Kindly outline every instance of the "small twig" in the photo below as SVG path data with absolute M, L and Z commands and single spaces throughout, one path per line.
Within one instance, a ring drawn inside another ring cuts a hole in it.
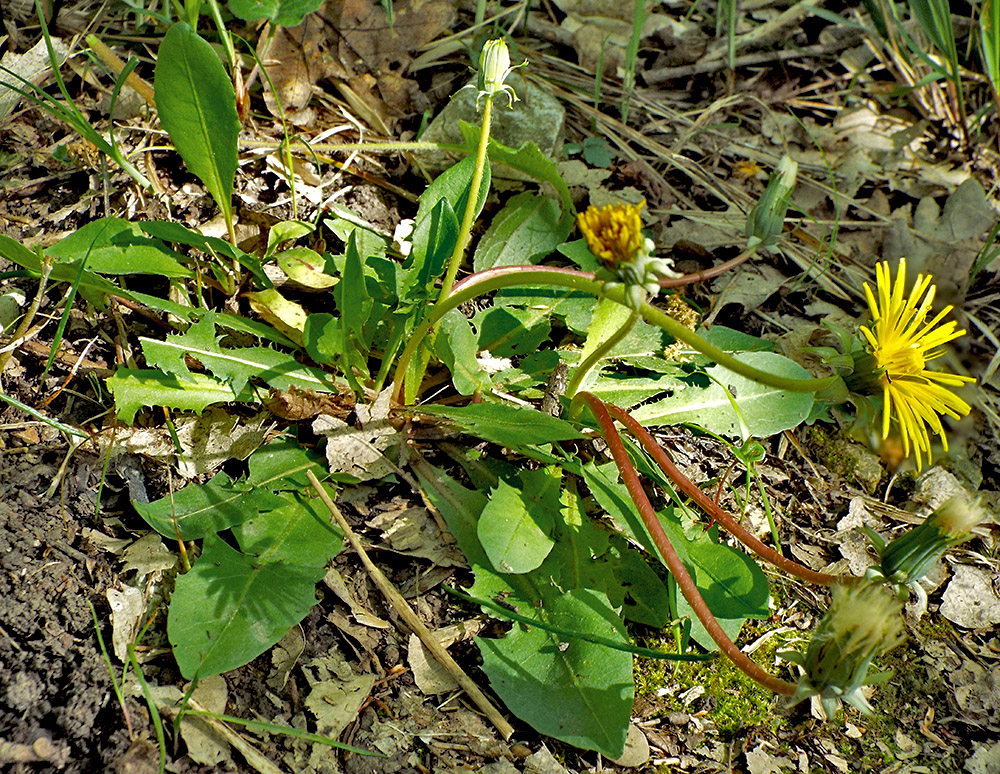
M 512 736 L 514 729 L 434 636 L 392 584 L 371 560 L 359 539 L 311 470 L 307 472 L 308 478 L 329 511 L 331 516 L 363 563 L 372 580 L 397 614 L 418 637 L 428 650 L 498 730 L 505 740 Z
M 678 587 L 694 612 L 723 654 L 752 679 L 776 693 L 786 695 L 793 695 L 796 691 L 796 686 L 771 674 L 747 657 L 724 631 L 714 616 L 670 541 L 643 487 L 609 412 L 610 407 L 591 393 L 581 392 L 577 396 L 586 402 L 596 418 L 630 496 L 637 507 L 645 527 Z

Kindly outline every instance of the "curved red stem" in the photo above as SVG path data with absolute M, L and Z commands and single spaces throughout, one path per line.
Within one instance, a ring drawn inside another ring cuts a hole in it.
M 796 686 L 771 674 L 747 657 L 724 632 L 700 594 L 694 582 L 667 536 L 642 486 L 637 473 L 629 457 L 609 411 L 605 404 L 590 392 L 579 392 L 576 396 L 585 400 L 596 418 L 627 489 L 639 512 L 645 526 L 679 588 L 702 624 L 724 654 L 739 668 L 758 683 L 779 694 L 794 695 Z
M 679 470 L 660 445 L 645 428 L 626 411 L 616 406 L 608 405 L 607 410 L 628 428 L 665 473 L 676 483 L 678 487 L 715 521 L 720 524 L 761 558 L 793 576 L 821 585 L 832 585 L 849 579 L 818 572 L 784 556 L 758 539 L 741 525 Z

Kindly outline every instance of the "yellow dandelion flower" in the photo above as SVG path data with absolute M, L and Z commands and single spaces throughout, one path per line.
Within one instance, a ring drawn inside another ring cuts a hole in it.
M 599 209 L 592 205 L 583 213 L 578 214 L 578 224 L 592 253 L 608 268 L 612 269 L 623 263 L 628 264 L 633 262 L 644 244 L 641 228 L 640 211 L 645 204 L 644 200 L 637 206 L 622 204 L 608 205 Z
M 888 436 L 891 416 L 898 422 L 905 455 L 909 455 L 911 442 L 919 470 L 925 456 L 930 463 L 930 431 L 939 436 L 946 451 L 948 447 L 940 417 L 946 415 L 957 419 L 968 414 L 972 407 L 952 391 L 975 379 L 955 374 L 928 370 L 926 363 L 943 355 L 941 347 L 965 334 L 965 330 L 956 330 L 956 321 L 941 322 L 954 307 L 948 306 L 928 321 L 936 290 L 931 277 L 920 274 L 910 295 L 905 297 L 906 261 L 901 258 L 895 282 L 891 280 L 888 262 L 879 263 L 876 269 L 877 299 L 867 282 L 864 287 L 873 320 L 870 327 L 859 328 L 875 358 L 883 393 L 883 438 Z

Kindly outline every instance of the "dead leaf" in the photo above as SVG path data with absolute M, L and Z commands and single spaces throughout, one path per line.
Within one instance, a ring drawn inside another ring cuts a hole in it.
M 943 595 L 940 611 L 947 619 L 960 626 L 971 629 L 983 629 L 1000 624 L 1000 599 L 995 590 L 995 584 L 1000 577 L 982 568 L 965 565 L 956 565 L 954 575 Z
M 137 571 L 137 581 L 152 573 L 168 570 L 176 565 L 178 557 L 163 544 L 161 536 L 155 532 L 150 532 L 137 540 L 124 551 L 122 572 Z
M 332 416 L 320 415 L 311 426 L 315 433 L 326 436 L 327 442 L 325 452 L 331 472 L 347 473 L 361 480 L 382 478 L 395 471 L 396 467 L 385 455 L 386 451 L 405 442 L 405 437 L 396 430 L 388 420 L 391 388 L 380 393 L 371 405 L 357 405 L 356 411 L 361 427 L 353 429 L 342 420 Z
M 51 73 L 51 63 L 45 39 L 39 39 L 34 46 L 23 54 L 18 54 L 8 50 L 0 60 L 0 124 L 4 123 L 6 118 L 20 102 L 21 96 L 15 89 L 26 91 L 23 80 L 39 86 Z M 65 43 L 60 38 L 53 36 L 51 40 L 57 61 L 61 64 L 65 60 L 68 50 Z
M 264 402 L 265 407 L 273 414 L 284 419 L 295 421 L 313 418 L 322 414 L 344 419 L 353 411 L 355 403 L 353 392 L 347 391 L 340 394 L 321 393 L 291 385 L 288 391 L 283 391 L 272 388 Z
M 457 689 L 457 684 L 448 672 L 433 656 L 422 643 L 416 634 L 411 634 L 408 642 L 407 661 L 417 686 L 425 695 L 435 695 L 449 692 Z M 466 640 L 479 632 L 483 627 L 483 621 L 476 619 L 470 619 L 431 632 L 441 645 L 447 648 L 456 642 Z
M 105 591 L 111 611 L 112 633 L 112 640 L 113 650 L 116 656 L 123 664 L 128 662 L 128 645 L 134 641 L 146 608 L 146 601 L 143 592 L 138 588 L 126 585 L 120 590 L 109 588 Z
M 323 657 L 311 660 L 302 667 L 310 686 L 310 690 L 304 704 L 317 720 L 317 731 L 322 734 L 337 738 L 356 717 L 375 683 L 375 676 L 371 674 L 356 675 L 335 647 Z
M 187 715 L 181 725 L 181 735 L 187 748 L 187 755 L 198 763 L 208 766 L 217 767 L 224 762 L 231 762 L 229 745 L 221 735 L 201 718 Z M 203 705 L 207 711 L 219 714 L 225 713 L 228 696 L 227 686 L 223 675 L 214 675 L 200 680 L 191 698 Z
M 704 322 L 705 327 L 711 325 L 719 313 L 729 304 L 739 304 L 745 312 L 753 311 L 780 289 L 789 280 L 784 274 L 770 264 L 755 264 L 741 266 L 740 269 L 721 278 L 714 283 L 713 289 L 721 287 L 715 300 L 713 309 Z
M 178 418 L 175 422 L 176 436 L 183 454 L 175 463 L 181 475 L 189 479 L 213 471 L 230 459 L 245 459 L 262 444 L 272 424 L 265 412 L 244 420 L 220 407 L 210 407 L 200 415 Z M 122 430 L 116 437 L 116 449 L 160 460 L 171 460 L 177 457 L 177 450 L 168 430 L 164 428 L 137 428 Z
M 396 507 L 380 513 L 368 521 L 367 526 L 383 531 L 383 538 L 392 550 L 402 554 L 430 560 L 436 565 L 446 567 L 466 567 L 464 558 L 454 545 L 445 543 L 442 533 L 426 508 L 420 507 Z
M 771 755 L 768 751 L 768 745 L 762 742 L 755 749 L 746 752 L 748 774 L 784 774 L 794 769 L 792 762 L 788 757 L 779 755 Z

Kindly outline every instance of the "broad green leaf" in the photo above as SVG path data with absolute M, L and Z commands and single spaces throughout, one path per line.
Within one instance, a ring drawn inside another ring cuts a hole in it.
M 562 319 L 570 330 L 578 335 L 585 336 L 597 301 L 592 295 L 560 287 L 512 287 L 499 290 L 494 298 L 496 305 L 521 307 Z
M 248 460 L 248 483 L 255 487 L 266 487 L 272 490 L 291 490 L 300 491 L 311 485 L 306 473 L 311 470 L 318 479 L 322 481 L 329 476 L 328 464 L 322 456 L 308 449 L 301 447 L 293 437 L 283 436 L 270 442 L 253 453 Z
M 465 203 L 468 199 L 475 163 L 474 156 L 468 156 L 446 170 L 430 184 L 419 198 L 419 204 L 414 226 L 415 230 L 427 218 L 442 199 L 446 199 L 460 222 L 465 213 Z M 484 169 L 474 213 L 478 216 L 485 204 L 491 182 L 490 169 L 488 164 Z M 421 249 L 414 243 L 414 250 Z
M 419 406 L 419 413 L 445 417 L 453 421 L 469 434 L 512 449 L 533 445 L 580 439 L 585 437 L 570 423 L 532 409 L 510 406 L 505 404 L 484 402 L 461 407 L 435 406 Z
M 80 260 L 69 263 L 58 263 L 53 266 L 49 277 L 51 281 L 72 283 L 78 281 L 81 292 L 89 291 L 91 295 L 103 296 L 108 294 L 128 299 L 132 298 L 131 294 L 118 288 L 115 284 L 89 270 L 85 270 L 80 274 Z M 15 240 L 0 234 L 0 255 L 35 276 L 40 276 L 42 267 L 38 256 Z
M 312 233 L 315 229 L 314 225 L 302 221 L 289 220 L 276 222 L 268 229 L 267 244 L 265 251 L 265 260 L 273 257 L 276 250 L 283 243 L 290 240 L 294 240 Z
M 583 363 L 619 331 L 633 313 L 631 309 L 605 298 L 598 301 L 594 310 L 577 366 Z M 602 364 L 599 360 L 587 374 L 580 385 L 580 389 L 587 389 L 598 377 Z M 614 355 L 610 352 L 604 359 Z
M 767 580 L 759 566 L 749 555 L 719 540 L 717 525 L 706 531 L 703 524 L 695 523 L 686 530 L 674 511 L 670 511 L 665 519 L 661 518 L 676 548 L 702 596 L 722 628 L 733 641 L 737 639 L 743 623 L 748 618 L 765 618 L 769 616 L 769 589 Z M 691 638 L 707 650 L 716 650 L 717 646 L 680 592 L 675 587 L 677 616 L 690 618 L 691 624 Z
M 274 497 L 280 502 L 280 506 L 254 516 L 233 527 L 233 531 L 242 552 L 261 561 L 319 568 L 324 567 L 330 559 L 343 549 L 343 535 L 339 529 L 330 524 L 330 515 L 319 498 L 306 499 L 296 494 L 285 493 Z
M 659 519 L 674 548 L 703 597 L 724 630 L 732 639 L 736 638 L 745 619 L 769 616 L 768 606 L 769 592 L 766 578 L 756 563 L 744 553 L 718 540 L 718 526 L 706 531 L 704 524 L 689 521 L 685 525 L 672 506 L 658 513 Z M 613 463 L 600 467 L 590 463 L 584 466 L 584 475 L 589 489 L 599 504 L 626 535 L 645 547 L 654 557 L 659 555 L 624 485 L 617 480 L 617 469 Z M 712 650 L 717 647 L 679 594 L 677 600 L 678 609 L 691 617 L 692 626 L 691 637 L 706 649 Z
M 555 543 L 549 535 L 554 525 L 551 514 L 544 509 L 535 509 L 523 492 L 501 480 L 491 493 L 489 501 L 480 515 L 477 526 L 478 538 L 494 568 L 501 573 L 524 573 L 539 567 Z
M 131 423 L 137 411 L 141 408 L 152 406 L 163 406 L 174 409 L 191 410 L 200 413 L 206 407 L 215 403 L 254 399 L 252 395 L 237 395 L 228 383 L 200 374 L 193 374 L 190 380 L 181 381 L 176 375 L 164 373 L 154 369 L 131 369 L 119 368 L 105 383 L 114 397 L 118 416 L 124 423 Z
M 270 556 L 281 552 L 287 542 L 300 540 L 297 531 L 292 530 L 261 556 L 249 556 L 239 552 L 214 535 L 205 537 L 203 552 L 190 571 L 177 579 L 168 614 L 167 631 L 179 669 L 186 679 L 201 678 L 238 668 L 262 653 L 279 641 L 290 628 L 302 620 L 316 602 L 315 585 L 324 575 L 323 565 L 299 565 L 282 561 L 272 561 Z M 272 511 L 270 517 L 277 520 L 286 516 L 280 511 Z
M 163 341 L 140 337 L 144 354 L 149 364 L 176 375 L 185 383 L 195 377 L 186 366 L 185 355 L 191 355 L 213 374 L 229 383 L 236 394 L 242 394 L 250 378 L 259 378 L 275 389 L 286 390 L 292 385 L 322 392 L 334 392 L 339 390 L 328 373 L 299 364 L 290 354 L 262 347 L 244 347 L 224 349 L 219 345 L 215 330 L 215 318 L 210 312 L 201 320 L 191 325 L 186 333 L 167 336 Z
M 615 374 L 607 374 L 600 377 L 597 382 L 589 387 L 589 391 L 604 401 L 626 409 L 682 385 L 676 378 L 668 375 L 659 375 L 650 377 L 630 376 Z
M 514 713 L 543 733 L 584 748 L 598 750 L 612 758 L 621 755 L 632 705 L 631 654 L 575 638 L 570 639 L 539 628 L 515 626 L 502 640 L 477 639 L 492 687 Z M 560 570 L 548 559 L 531 573 L 504 576 L 491 570 L 489 560 L 477 537 L 476 524 L 488 501 L 484 494 L 464 488 L 441 471 L 429 467 L 418 472 L 423 490 L 442 514 L 476 575 L 476 583 L 470 591 L 471 596 L 500 602 L 562 631 L 570 631 L 631 645 L 623 625 L 602 590 L 568 589 L 555 585 L 553 578 Z
M 740 436 L 740 419 L 722 385 L 734 396 L 749 435 L 762 438 L 796 427 L 809 417 L 814 401 L 813 393 L 790 392 L 759 384 L 719 366 L 713 366 L 706 371 L 722 384 L 714 383 L 704 388 L 689 386 L 675 391 L 671 396 L 636 409 L 633 413 L 634 419 L 647 426 L 673 425 L 687 422 L 699 424 L 721 435 Z M 776 375 L 799 379 L 808 378 L 811 374 L 792 360 L 771 352 L 752 352 L 736 355 L 741 362 Z
M 192 277 L 194 272 L 179 262 L 180 256 L 158 240 L 145 236 L 137 224 L 120 218 L 104 218 L 90 222 L 46 250 L 47 254 L 65 262 L 85 259 L 88 270 L 102 274 L 154 274 L 169 277 Z
M 491 383 L 488 375 L 482 368 L 476 358 L 478 348 L 475 335 L 467 318 L 459 310 L 452 310 L 441 319 L 436 347 L 438 355 L 450 372 L 455 389 L 462 395 L 471 395 L 478 391 L 489 390 Z
M 477 247 L 473 265 L 475 271 L 501 266 L 535 263 L 551 253 L 564 241 L 569 231 L 560 221 L 560 206 L 554 199 L 529 192 L 523 192 L 512 197 L 495 217 Z
M 189 170 L 200 179 L 222 210 L 227 222 L 231 222 L 233 182 L 238 163 L 238 138 L 240 127 L 233 86 L 218 56 L 211 46 L 184 22 L 177 22 L 167 31 L 158 50 L 154 81 L 155 102 L 161 125 L 167 132 Z
M 773 351 L 775 346 L 774 342 L 756 337 L 746 333 L 717 324 L 713 324 L 709 329 L 699 328 L 697 332 L 704 340 L 728 352 Z
M 374 257 L 384 257 L 392 241 L 379 232 L 375 226 L 363 220 L 349 210 L 334 202 L 329 205 L 329 212 L 337 216 L 324 218 L 323 223 L 346 245 L 353 234 L 359 254 L 366 261 Z
M 501 163 L 531 176 L 538 180 L 551 184 L 556 191 L 562 204 L 564 228 L 571 229 L 575 214 L 572 196 L 555 163 L 544 155 L 535 143 L 529 141 L 524 143 L 515 150 L 491 138 L 488 149 L 488 154 L 491 161 Z M 462 129 L 464 134 L 468 125 L 463 123 Z
M 623 751 L 633 703 L 632 656 L 628 653 L 577 639 L 569 641 L 534 626 L 528 631 L 516 625 L 505 637 L 498 640 L 476 637 L 483 659 L 482 669 L 488 677 L 492 688 L 512 712 L 540 732 L 581 748 L 595 750 L 609 758 L 618 758 Z M 605 595 L 588 589 L 573 589 L 564 593 L 549 585 L 541 600 L 541 606 L 534 614 L 564 629 L 583 630 L 608 638 L 621 638 L 620 632 L 607 618 L 615 616 Z
M 223 471 L 204 484 L 190 484 L 172 495 L 149 503 L 133 502 L 135 509 L 150 526 L 165 537 L 174 538 L 178 535 L 184 540 L 200 539 L 230 527 L 255 516 L 260 509 L 279 507 L 283 501 L 266 489 L 244 481 L 235 481 Z
M 331 365 L 337 363 L 344 354 L 345 348 L 343 329 L 339 320 L 329 313 L 321 312 L 316 312 L 309 315 L 306 321 L 303 333 L 303 343 L 308 354 L 316 363 Z
M 542 343 L 548 339 L 551 329 L 551 325 L 547 315 L 539 311 L 493 306 L 475 315 L 474 324 L 478 331 L 478 349 L 487 351 L 497 357 L 511 357 L 524 356 L 536 353 Z
M 612 539 L 612 569 L 625 596 L 622 614 L 625 619 L 660 629 L 671 619 L 671 596 L 666 585 L 641 555 L 620 536 L 616 535 Z

